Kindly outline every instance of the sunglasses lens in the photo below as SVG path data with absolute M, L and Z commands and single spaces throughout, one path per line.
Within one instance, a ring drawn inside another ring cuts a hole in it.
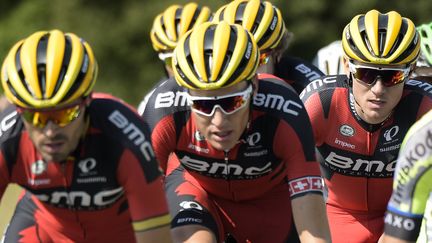
M 242 95 L 237 95 L 239 96 L 235 96 L 214 100 L 194 100 L 192 106 L 192 108 L 206 114 L 207 115 L 211 115 L 215 106 L 218 105 L 222 108 L 225 113 L 230 114 L 242 107 L 242 106 L 246 101 Z
M 382 70 L 366 68 L 356 68 L 354 73 L 353 71 L 353 77 L 369 85 L 372 85 L 378 78 L 382 81 L 385 86 L 392 86 L 400 83 L 404 81 L 407 77 L 404 71 L 405 70 Z
M 41 111 L 21 110 L 20 113 L 23 119 L 37 127 L 43 127 L 50 121 L 61 127 L 63 127 L 69 124 L 76 119 L 80 115 L 81 109 L 80 110 L 81 105 L 78 105 L 64 109 L 52 111 Z

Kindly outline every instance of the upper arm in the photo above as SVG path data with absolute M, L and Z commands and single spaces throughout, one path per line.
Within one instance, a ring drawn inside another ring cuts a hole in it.
M 145 172 L 140 163 L 148 163 L 146 162 L 140 162 L 134 154 L 128 150 L 125 150 L 121 157 L 117 174 L 119 182 L 123 186 L 128 202 L 131 216 L 134 228 L 137 231 L 144 231 L 168 225 L 170 222 L 170 217 L 168 213 L 168 209 L 161 174 L 157 167 L 147 167 Z
M 10 179 L 9 170 L 6 162 L 4 158 L 3 153 L 4 152 L 0 151 L 0 199 L 1 199 L 6 189 Z
M 176 131 L 174 123 L 172 116 L 165 117 L 158 123 L 156 125 L 152 132 L 151 138 L 154 151 L 157 159 L 164 173 L 167 169 L 167 164 L 169 155 L 175 150 L 176 146 Z

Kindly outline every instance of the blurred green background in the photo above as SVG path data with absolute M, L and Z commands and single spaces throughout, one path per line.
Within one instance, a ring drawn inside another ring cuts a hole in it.
M 149 33 L 153 18 L 171 4 L 183 4 L 189 1 L 176 0 L 128 0 L 116 1 L 110 0 L 1 0 L 0 11 L 0 61 L 4 58 L 8 50 L 19 40 L 38 30 L 46 30 L 58 28 L 64 31 L 75 33 L 89 42 L 94 50 L 101 69 L 95 90 L 109 92 L 136 106 L 150 87 L 159 80 L 163 74 L 162 65 L 153 50 L 149 38 Z M 288 51 L 293 55 L 311 60 L 319 48 L 340 37 L 343 28 L 353 16 L 373 8 L 386 12 L 392 10 L 397 10 L 404 16 L 408 16 L 417 24 L 431 21 L 432 1 L 428 0 L 405 1 L 351 0 L 340 1 L 328 0 L 272 0 L 274 4 L 280 8 L 284 16 L 288 29 L 295 34 L 295 39 Z M 194 1 L 209 6 L 213 11 L 230 0 L 216 0 L 208 1 Z
M 0 61 L 4 58 L 8 50 L 19 40 L 39 30 L 48 30 L 56 28 L 66 32 L 73 32 L 88 41 L 93 48 L 99 64 L 99 77 L 95 89 L 113 94 L 136 106 L 150 87 L 158 81 L 163 74 L 162 65 L 153 50 L 149 38 L 149 34 L 153 18 L 171 4 L 183 4 L 189 1 L 158 0 L 26 0 L 0 0 Z M 382 12 L 395 10 L 412 19 L 416 25 L 432 21 L 432 0 L 405 1 L 371 0 L 347 0 L 343 1 L 327 0 L 272 0 L 274 4 L 280 8 L 284 16 L 288 29 L 295 34 L 295 39 L 288 51 L 292 55 L 311 60 L 319 48 L 335 40 L 340 38 L 343 27 L 356 15 L 374 8 Z M 17 195 L 17 187 L 11 187 L 0 203 L 0 233 L 12 213 Z M 209 6 L 213 11 L 230 0 L 214 0 L 210 1 L 198 0 L 194 2 Z

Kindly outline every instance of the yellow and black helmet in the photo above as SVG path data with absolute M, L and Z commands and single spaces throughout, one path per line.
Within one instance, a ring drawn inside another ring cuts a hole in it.
M 252 33 L 258 45 L 261 52 L 265 52 L 272 49 L 276 48 L 284 36 L 286 29 L 284 21 L 280 10 L 270 2 L 258 0 L 236 0 L 219 8 L 215 14 L 214 21 L 226 21 L 231 24 L 239 24 Z
M 58 30 L 53 30 L 49 31 L 39 31 L 18 42 L 13 46 L 4 60 L 1 72 L 1 80 L 5 95 L 11 102 L 20 107 L 37 109 L 50 108 L 65 105 L 73 102 L 80 98 L 88 96 L 92 90 L 95 83 L 98 69 L 96 61 L 92 50 L 88 43 L 79 37 L 72 33 L 64 33 Z
M 188 32 L 182 37 L 174 51 L 173 62 L 174 77 L 180 85 L 190 89 L 208 90 L 212 90 L 233 85 L 244 80 L 250 80 L 255 74 L 259 61 L 259 51 L 256 43 L 251 33 L 246 30 L 241 26 L 236 24 L 232 25 L 224 21 L 217 23 L 213 23 L 207 22 Z
M 413 23 L 410 19 L 403 17 L 398 13 L 394 11 L 383 14 L 376 10 L 369 10 L 366 14 L 356 15 L 344 29 L 342 37 L 342 44 L 345 55 L 350 59 L 365 63 L 378 64 L 392 64 L 397 65 L 406 64 L 410 64 L 416 61 L 420 50 L 420 39 Z
M 199 25 L 207 21 L 209 21 L 212 16 L 211 10 L 205 6 L 200 7 L 195 3 L 189 3 L 183 6 L 177 5 L 173 5 L 169 7 L 162 13 L 156 16 L 154 20 L 150 35 L 154 50 L 158 52 L 172 52 L 181 36 L 194 27 Z

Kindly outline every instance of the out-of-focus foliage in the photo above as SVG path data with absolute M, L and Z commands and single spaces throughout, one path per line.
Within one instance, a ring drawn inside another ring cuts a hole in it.
M 189 1 L 159 0 L 66 0 L 1 0 L 0 11 L 0 57 L 2 61 L 7 52 L 15 42 L 38 30 L 46 30 L 57 28 L 67 32 L 73 32 L 88 41 L 94 49 L 100 67 L 96 90 L 108 92 L 120 97 L 134 105 L 138 103 L 151 86 L 158 81 L 163 74 L 162 64 L 153 50 L 149 38 L 149 34 L 153 18 L 171 4 L 184 4 Z M 293 55 L 311 60 L 319 48 L 340 37 L 343 28 L 356 14 L 363 13 L 373 8 L 383 12 L 395 10 L 412 19 L 414 23 L 419 24 L 432 21 L 430 13 L 432 6 L 432 1 L 428 0 L 405 1 L 371 0 L 346 0 L 342 1 L 326 0 L 273 0 L 272 2 L 281 9 L 289 30 L 295 34 L 295 39 L 288 51 Z M 214 11 L 230 0 L 214 0 L 210 1 L 198 0 L 194 2 L 208 6 Z

